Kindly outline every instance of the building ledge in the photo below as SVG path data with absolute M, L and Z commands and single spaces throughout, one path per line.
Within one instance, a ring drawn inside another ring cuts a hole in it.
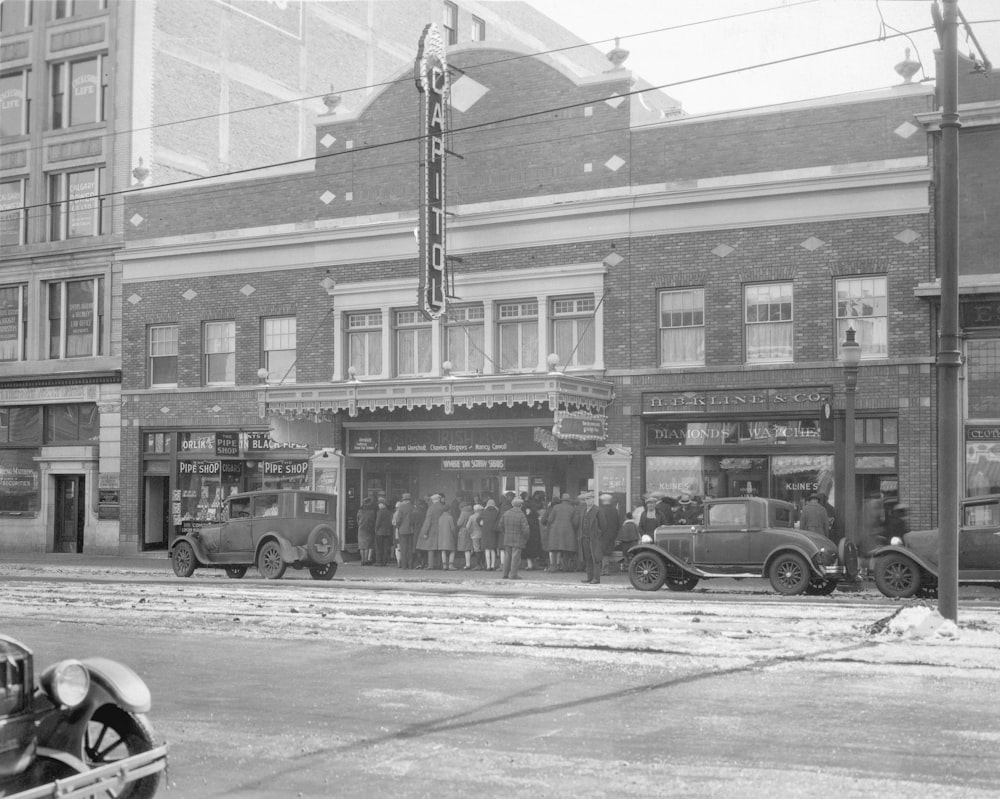
M 1000 273 L 990 274 L 960 275 L 958 282 L 959 294 L 964 295 L 989 294 L 1000 293 Z M 931 281 L 919 283 L 914 290 L 914 296 L 919 297 L 939 297 L 941 293 L 941 282 L 939 277 Z

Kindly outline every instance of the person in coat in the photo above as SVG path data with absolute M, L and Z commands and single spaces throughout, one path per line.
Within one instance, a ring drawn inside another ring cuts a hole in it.
M 469 521 L 473 514 L 473 505 L 467 502 L 462 502 L 458 519 L 456 523 L 457 535 L 456 552 L 463 553 L 465 560 L 464 570 L 471 570 L 472 566 L 472 543 L 469 528 Z
M 433 494 L 429 499 L 427 512 L 420 530 L 416 543 L 417 550 L 425 552 L 426 568 L 431 569 L 435 568 L 435 560 L 434 553 L 440 549 L 438 542 L 440 516 L 446 510 L 440 494 Z
M 575 507 L 569 494 L 562 494 L 561 497 L 554 497 L 553 502 L 545 518 L 550 556 L 550 571 L 571 571 L 573 567 L 573 560 L 577 547 L 577 537 L 575 521 Z
M 393 537 L 392 514 L 388 507 L 387 500 L 381 496 L 378 501 L 375 523 L 376 561 L 376 566 L 388 566 L 392 557 L 391 553 Z
M 527 543 L 530 532 L 530 526 L 523 510 L 523 500 L 515 497 L 512 501 L 510 509 L 505 512 L 501 518 L 501 525 L 503 532 L 503 543 L 505 555 L 503 559 L 503 579 L 521 579 L 518 574 L 521 558 L 521 552 Z
M 428 508 L 427 502 L 422 498 L 418 498 L 414 503 L 413 510 L 411 515 L 410 528 L 413 534 L 412 567 L 415 569 L 423 569 L 427 567 L 426 551 L 417 549 L 416 545 L 425 519 Z
M 627 516 L 625 520 L 619 529 L 617 535 L 618 542 L 623 556 L 623 561 L 627 565 L 630 560 L 629 549 L 640 541 L 639 528 L 639 522 L 645 510 L 641 505 L 634 509 L 631 515 Z
M 614 502 L 614 496 L 609 493 L 602 493 L 599 498 L 599 510 L 604 517 L 604 528 L 602 536 L 602 544 L 603 552 L 601 564 L 601 575 L 607 577 L 610 573 L 610 567 L 611 557 L 614 550 L 617 534 L 621 524 L 621 517 L 617 506 Z
M 362 503 L 357 515 L 359 553 L 361 557 L 361 565 L 365 566 L 374 564 L 375 546 L 375 530 L 376 510 L 373 498 L 368 496 Z
M 594 503 L 594 493 L 586 492 L 580 495 L 585 504 L 583 511 L 580 516 L 580 537 L 585 569 L 587 576 L 582 582 L 592 584 L 599 584 L 600 580 L 603 557 L 603 542 L 605 517 Z
M 441 569 L 450 570 L 454 569 L 454 559 L 457 546 L 457 531 L 456 518 L 446 505 L 438 520 L 438 549 L 441 559 Z
M 658 502 L 655 497 L 648 497 L 645 502 L 645 507 L 638 523 L 640 536 L 645 535 L 652 536 L 657 527 L 668 523 L 657 509 Z
M 522 498 L 522 507 L 529 524 L 529 537 L 521 556 L 527 563 L 527 568 L 532 571 L 542 568 L 544 553 L 542 547 L 540 510 L 541 506 L 535 497 L 528 498 L 525 494 Z
M 414 507 L 409 493 L 404 493 L 396 507 L 392 520 L 398 542 L 399 558 L 398 567 L 404 569 L 411 569 L 414 565 L 413 559 L 414 535 L 412 525 Z
M 482 535 L 481 540 L 485 561 L 485 570 L 492 571 L 497 569 L 499 561 L 497 552 L 499 545 L 498 537 L 500 514 L 494 499 L 488 499 L 480 517 L 480 524 Z
M 465 568 L 476 570 L 484 570 L 482 543 L 482 528 L 480 524 L 480 519 L 484 506 L 481 504 L 477 503 L 473 505 L 473 511 L 466 525 L 467 531 L 470 541 L 471 553 L 467 553 L 467 561 L 471 557 L 470 564 Z
M 807 530 L 826 536 L 829 531 L 829 518 L 825 509 L 821 503 L 820 495 L 814 493 L 810 495 L 809 499 L 802 511 L 800 517 L 800 529 Z

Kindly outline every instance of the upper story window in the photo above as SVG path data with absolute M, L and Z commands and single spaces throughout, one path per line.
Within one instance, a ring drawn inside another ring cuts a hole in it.
M 538 369 L 538 301 L 500 303 L 497 308 L 499 355 L 499 366 L 502 371 L 529 371 Z
M 472 24 L 471 37 L 473 41 L 485 41 L 486 37 L 486 25 L 485 21 L 475 16 L 472 16 Z
M 44 413 L 44 431 L 43 440 L 45 444 L 82 442 L 99 440 L 100 428 L 100 416 L 96 404 L 85 404 L 57 405 L 46 405 Z
M 793 283 L 749 285 L 745 287 L 745 321 L 746 359 L 748 363 L 792 362 L 793 358 Z
M 25 347 L 27 332 L 27 285 L 22 285 L 0 287 L 0 361 L 25 361 Z
M 109 77 L 110 61 L 106 55 L 101 54 L 81 59 L 55 62 L 50 65 L 51 87 L 51 128 L 56 129 L 105 121 L 107 117 L 107 106 L 109 94 Z
M 660 359 L 660 366 L 693 365 L 705 365 L 704 289 L 692 289 L 660 291 L 659 298 Z
M 103 276 L 79 280 L 67 280 L 48 283 L 48 317 L 49 359 L 55 359 L 103 355 L 104 327 L 104 303 L 105 282 Z
M 27 178 L 21 178 L 0 183 L 0 246 L 13 246 L 25 244 L 27 240 L 27 211 L 26 207 L 27 185 Z
M 179 330 L 177 325 L 158 325 L 149 327 L 149 343 L 148 366 L 149 383 L 150 387 L 176 387 L 178 383 L 178 334 Z
M 357 376 L 376 376 L 382 373 L 382 315 L 380 311 L 350 313 L 347 318 L 348 364 Z
M 295 317 L 264 318 L 262 335 L 263 343 L 263 367 L 267 372 L 266 381 L 270 383 L 294 383 L 296 378 L 297 344 L 297 322 Z
M 53 15 L 55 19 L 61 19 L 74 16 L 80 16 L 92 13 L 106 9 L 107 5 L 107 0 L 56 0 L 53 4 L 54 8 Z
M 445 33 L 446 44 L 451 45 L 456 44 L 458 40 L 458 8 L 456 4 L 446 0 L 444 3 L 444 21 L 443 25 Z
M 30 27 L 33 20 L 33 0 L 4 0 L 0 5 L 0 32 L 8 33 Z
M 415 310 L 407 310 L 395 312 L 396 356 L 396 375 L 404 377 L 426 375 L 430 373 L 432 368 L 432 329 L 430 321 L 420 312 Z
M 966 365 L 967 416 L 971 419 L 995 419 L 1000 418 L 1000 356 L 1000 338 L 970 338 L 965 343 Z
M 110 221 L 111 204 L 107 197 L 103 196 L 106 191 L 106 169 L 102 167 L 93 167 L 84 170 L 49 174 L 48 179 L 50 240 L 55 241 L 72 238 L 95 236 L 110 233 L 111 226 Z
M 566 367 L 589 367 L 595 363 L 596 345 L 595 327 L 593 321 L 595 306 L 594 296 L 577 298 L 561 298 L 552 300 L 552 349 L 559 357 L 559 362 Z
M 483 304 L 470 306 L 448 306 L 445 333 L 445 360 L 451 363 L 453 373 L 481 373 L 484 368 L 485 357 L 484 346 L 485 324 L 485 312 Z
M 860 344 L 863 358 L 880 358 L 888 356 L 887 337 L 887 282 L 885 277 L 856 277 L 836 280 L 837 349 L 839 357 L 841 343 L 845 340 L 847 330 L 852 327 L 856 332 L 856 341 Z
M 204 358 L 204 381 L 206 385 L 235 385 L 235 321 L 225 321 L 205 322 L 203 330 Z
M 0 136 L 7 137 L 26 135 L 30 132 L 30 69 L 0 75 Z

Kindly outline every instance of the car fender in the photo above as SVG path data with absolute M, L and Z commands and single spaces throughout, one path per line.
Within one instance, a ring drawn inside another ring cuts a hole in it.
M 172 558 L 174 549 L 182 542 L 186 542 L 191 546 L 200 565 L 211 565 L 212 561 L 208 557 L 200 539 L 189 534 L 182 534 L 175 539 L 171 544 L 169 553 Z
M 273 532 L 269 532 L 261 537 L 254 556 L 254 564 L 258 564 L 260 551 L 266 543 L 273 541 L 279 545 L 281 556 L 283 561 L 288 564 L 293 564 L 308 560 L 308 555 L 304 546 L 296 546 L 290 543 L 285 537 Z
M 879 558 L 891 554 L 896 554 L 907 558 L 917 565 L 923 570 L 936 577 L 938 576 L 938 566 L 929 562 L 904 546 L 890 545 L 878 546 L 868 554 L 873 568 Z
M 695 567 L 685 561 L 679 559 L 658 545 L 651 543 L 639 543 L 629 549 L 627 554 L 630 559 L 644 552 L 652 552 L 663 558 L 665 562 L 672 563 L 685 572 L 692 575 L 701 577 L 706 576 L 706 573 Z
M 783 554 L 793 552 L 803 557 L 807 563 L 812 574 L 817 577 L 827 579 L 828 575 L 825 574 L 818 569 L 813 561 L 811 554 L 801 547 L 792 544 L 788 544 L 779 547 L 770 552 L 765 559 L 761 569 L 761 573 L 764 577 L 768 575 L 771 565 L 776 558 Z

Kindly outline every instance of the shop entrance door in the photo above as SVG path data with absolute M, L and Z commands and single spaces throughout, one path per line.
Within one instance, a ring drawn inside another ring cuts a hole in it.
M 85 479 L 83 475 L 57 475 L 55 479 L 56 500 L 55 505 L 55 550 L 59 552 L 82 553 L 84 545 L 85 499 Z
M 143 550 L 167 548 L 169 536 L 169 489 L 168 478 L 164 476 L 146 476 L 144 480 L 144 509 Z

